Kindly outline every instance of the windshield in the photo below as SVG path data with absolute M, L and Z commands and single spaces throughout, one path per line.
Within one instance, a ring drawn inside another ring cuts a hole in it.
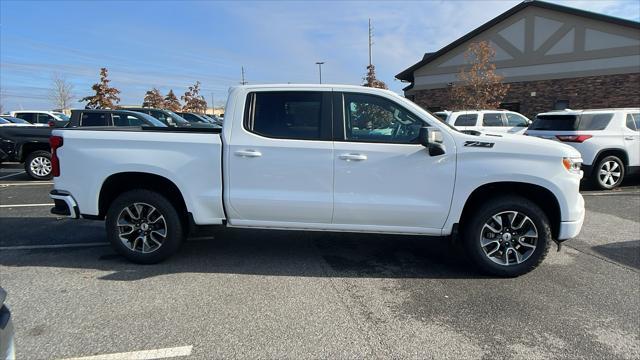
M 6 119 L 0 117 L 0 124 L 8 124 L 11 123 L 7 120 L 4 120 Z
M 70 121 L 70 117 L 63 113 L 57 112 L 55 112 L 52 114 L 59 118 L 63 120 L 64 121 Z
M 150 123 L 154 125 L 152 126 L 159 127 L 166 127 L 168 126 L 159 120 L 147 114 L 143 113 L 139 113 L 136 115 L 139 115 Z
M 178 124 L 188 124 L 189 122 L 185 119 L 176 113 L 170 110 L 164 110 L 165 112 L 169 114 L 174 121 L 175 122 Z

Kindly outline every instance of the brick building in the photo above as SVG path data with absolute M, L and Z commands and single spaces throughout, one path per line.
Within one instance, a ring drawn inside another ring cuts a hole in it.
M 640 107 L 640 23 L 540 1 L 525 1 L 436 52 L 425 54 L 422 60 L 395 76 L 411 84 L 404 89 L 406 97 L 431 111 L 451 109 L 449 97 L 450 86 L 456 82 L 460 68 L 467 65 L 463 55 L 471 42 L 488 41 L 495 50 L 496 72 L 504 76 L 504 80 L 511 88 L 500 107 L 520 112 L 530 117 L 544 111 L 567 108 Z

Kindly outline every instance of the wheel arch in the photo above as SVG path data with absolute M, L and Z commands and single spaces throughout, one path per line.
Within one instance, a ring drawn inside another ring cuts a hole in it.
M 526 198 L 539 206 L 549 219 L 553 237 L 557 238 L 559 232 L 561 220 L 561 211 L 560 204 L 556 196 L 550 190 L 535 184 L 519 182 L 494 182 L 481 185 L 472 192 L 465 203 L 459 221 L 459 226 L 463 227 L 475 210 L 486 200 L 497 195 L 514 195 Z
M 103 183 L 99 193 L 98 202 L 98 218 L 104 219 L 111 203 L 121 194 L 127 191 L 139 189 L 154 191 L 164 196 L 173 204 L 180 215 L 184 226 L 189 225 L 189 213 L 182 193 L 174 182 L 160 175 L 142 172 L 120 172 L 109 176 Z
M 50 145 L 48 143 L 36 142 L 28 142 L 24 143 L 20 146 L 19 153 L 19 158 L 18 156 L 20 162 L 24 162 L 29 155 L 30 154 L 36 151 L 46 151 L 50 153 L 51 151 Z
M 594 159 L 595 159 L 592 165 L 596 167 L 601 160 L 607 156 L 615 156 L 620 158 L 625 168 L 629 166 L 628 154 L 625 149 L 617 148 L 608 148 L 599 151 L 596 155 Z

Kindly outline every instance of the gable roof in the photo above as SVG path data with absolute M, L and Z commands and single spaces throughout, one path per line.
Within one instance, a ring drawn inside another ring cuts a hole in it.
M 440 51 L 429 53 L 425 53 L 421 60 L 398 74 L 395 77 L 400 80 L 414 82 L 414 71 L 423 66 L 429 63 L 465 42 L 506 19 L 518 12 L 528 7 L 533 6 L 597 20 L 624 26 L 640 29 L 640 23 L 634 21 L 578 9 L 537 0 L 526 0 L 510 9 L 470 32 L 439 50 Z

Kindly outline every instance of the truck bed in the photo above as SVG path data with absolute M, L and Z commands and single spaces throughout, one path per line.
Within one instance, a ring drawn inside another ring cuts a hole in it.
M 219 129 L 209 128 L 148 128 L 144 127 L 112 128 L 89 128 L 55 129 L 51 135 L 63 137 L 63 146 L 56 151 L 60 160 L 61 175 L 55 179 L 55 189 L 75 195 L 78 200 L 77 205 L 79 213 L 86 216 L 103 216 L 104 209 L 100 209 L 100 198 L 103 185 L 117 178 L 137 173 L 147 173 L 168 180 L 179 189 L 184 199 L 188 212 L 192 214 L 194 222 L 199 225 L 221 224 L 225 218 L 222 201 L 222 143 Z

